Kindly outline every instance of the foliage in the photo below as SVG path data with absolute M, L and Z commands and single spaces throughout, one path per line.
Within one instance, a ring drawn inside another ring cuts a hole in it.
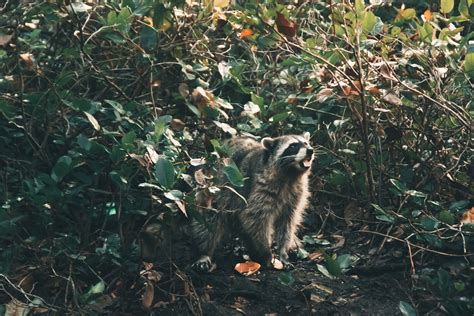
M 221 166 L 230 184 L 242 186 L 244 179 L 234 164 L 223 165 L 228 153 L 220 139 L 240 132 L 261 136 L 310 131 L 319 153 L 315 165 L 314 191 L 318 191 L 318 205 L 331 205 L 332 210 L 345 209 L 354 201 L 365 210 L 358 220 L 374 220 L 379 231 L 388 235 L 395 226 L 400 230 L 397 238 L 413 250 L 464 255 L 472 251 L 472 230 L 458 225 L 460 215 L 472 205 L 474 175 L 472 149 L 472 86 L 474 63 L 472 0 L 442 1 L 430 7 L 390 7 L 362 1 L 300 2 L 247 1 L 231 5 L 224 1 L 205 1 L 203 6 L 188 1 L 116 0 L 104 4 L 23 1 L 20 7 L 8 2 L 0 11 L 0 58 L 1 62 L 0 90 L 0 165 L 2 208 L 0 215 L 1 269 L 12 279 L 44 280 L 43 290 L 35 288 L 35 295 L 46 298 L 41 305 L 57 311 L 106 309 L 119 302 L 99 305 L 95 298 L 120 290 L 120 283 L 112 273 L 138 271 L 138 236 L 148 222 L 158 220 L 172 228 L 182 225 L 194 213 L 195 195 L 198 190 L 218 191 L 211 178 Z M 454 313 L 472 312 L 473 304 L 465 301 L 469 280 L 465 261 L 457 274 L 442 269 L 420 272 L 419 292 L 441 296 L 447 303 L 442 307 Z M 335 275 L 340 275 L 345 267 L 333 257 L 327 256 Z M 61 302 L 54 299 L 54 289 L 73 287 Z M 410 304 L 401 302 L 402 313 L 413 314 Z M 23 263 L 33 268 L 31 273 L 20 269 Z M 427 310 L 421 299 L 417 308 Z M 336 257 L 349 260 L 348 254 Z

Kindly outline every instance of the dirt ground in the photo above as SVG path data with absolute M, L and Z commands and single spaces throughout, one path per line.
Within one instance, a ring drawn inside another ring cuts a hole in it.
M 183 296 L 175 296 L 170 300 L 169 295 L 163 295 L 163 304 L 156 304 L 152 311 L 156 311 L 158 315 L 222 315 L 400 315 L 399 304 L 401 300 L 410 302 L 410 295 L 408 287 L 410 281 L 408 271 L 386 271 L 369 275 L 365 271 L 358 275 L 349 273 L 337 278 L 332 279 L 319 272 L 314 261 L 308 260 L 296 260 L 294 269 L 289 271 L 263 270 L 249 277 L 242 276 L 233 270 L 234 265 L 240 260 L 231 253 L 225 253 L 216 259 L 218 268 L 210 274 L 198 274 L 189 269 L 180 275 L 183 276 L 184 292 L 190 294 Z M 293 282 L 288 282 L 288 273 L 294 278 Z M 183 292 L 181 287 L 177 292 Z

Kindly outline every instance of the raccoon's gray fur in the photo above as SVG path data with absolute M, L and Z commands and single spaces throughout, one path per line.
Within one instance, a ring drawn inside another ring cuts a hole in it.
M 251 138 L 239 137 L 234 138 L 228 143 L 233 151 L 232 159 L 246 179 L 244 187 L 229 189 L 223 186 L 213 201 L 213 206 L 219 212 L 203 209 L 202 213 L 207 225 L 193 221 L 192 226 L 193 238 L 202 257 L 192 265 L 195 269 L 209 272 L 213 267 L 211 259 L 215 249 L 223 241 L 232 235 L 236 235 L 243 239 L 252 260 L 258 261 L 266 266 L 271 266 L 272 254 L 272 242 L 275 241 L 280 259 L 285 262 L 288 258 L 288 251 L 299 246 L 299 240 L 296 235 L 306 208 L 309 196 L 308 183 L 308 178 L 313 157 L 313 150 L 309 143 L 309 132 L 302 135 L 287 135 L 274 138 L 263 138 L 260 143 Z M 237 191 L 246 201 L 237 195 L 233 190 Z

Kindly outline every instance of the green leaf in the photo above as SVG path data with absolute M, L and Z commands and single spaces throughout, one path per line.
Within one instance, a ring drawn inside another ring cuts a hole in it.
M 377 22 L 377 18 L 373 13 L 369 11 L 364 15 L 362 22 L 362 27 L 365 32 L 370 33 L 373 31 L 375 26 Z
M 172 119 L 172 116 L 168 115 L 165 115 L 160 117 L 155 121 L 154 136 L 155 139 L 158 143 L 161 139 L 162 135 L 163 135 Z
M 173 201 L 179 201 L 183 200 L 184 196 L 183 192 L 182 192 L 178 190 L 172 190 L 170 191 L 165 193 L 164 196 L 169 199 Z
M 389 180 L 395 188 L 399 191 L 404 194 L 408 191 L 408 189 L 405 183 L 403 183 L 400 181 L 395 179 L 391 179 Z
M 359 15 L 360 16 L 365 10 L 364 0 L 356 0 L 355 3 L 355 7 L 357 15 Z
M 134 142 L 137 136 L 135 132 L 133 131 L 129 131 L 131 132 L 126 133 L 122 138 L 121 142 L 123 146 L 129 145 Z
M 341 255 L 336 258 L 336 261 L 339 266 L 341 270 L 347 269 L 351 266 L 352 262 L 352 258 L 351 258 L 350 254 L 343 254 L 345 255 Z
M 112 180 L 117 186 L 121 188 L 128 183 L 128 181 L 116 171 L 112 171 L 108 173 L 110 174 L 109 175 Z
M 102 280 L 96 284 L 91 287 L 88 292 L 83 295 L 82 299 L 87 302 L 90 298 L 98 294 L 102 294 L 104 292 L 105 288 L 105 282 Z
M 88 151 L 92 148 L 92 144 L 88 137 L 87 137 L 83 134 L 79 134 L 77 138 L 77 142 L 80 147 L 85 150 Z
M 251 101 L 259 107 L 261 112 L 264 113 L 265 113 L 265 109 L 264 98 L 253 93 L 251 93 Z
M 297 258 L 300 259 L 304 259 L 308 258 L 309 254 L 304 248 L 298 247 L 297 252 Z
M 322 274 L 331 279 L 334 279 L 334 277 L 328 270 L 325 266 L 318 264 L 317 263 L 317 268 Z
M 454 0 L 441 0 L 440 3 L 440 11 L 446 14 L 450 13 L 453 10 L 454 6 Z
M 424 229 L 428 231 L 432 231 L 437 228 L 438 228 L 439 224 L 439 221 L 433 218 L 427 216 L 423 216 L 418 219 L 418 221 L 419 225 Z
M 395 217 L 387 213 L 383 208 L 376 204 L 371 204 L 374 208 L 377 214 L 376 217 L 378 219 L 386 222 L 393 223 L 395 222 Z
M 64 176 L 68 174 L 71 169 L 72 159 L 72 158 L 66 155 L 59 158 L 54 166 L 51 174 L 51 178 L 56 182 L 60 182 L 63 178 Z
M 403 316 L 415 316 L 417 315 L 415 309 L 408 303 L 404 301 L 400 301 L 399 305 L 399 309 Z
M 282 284 L 290 286 L 296 281 L 290 272 L 283 272 L 279 275 L 278 279 Z
M 464 63 L 464 70 L 467 75 L 472 79 L 474 79 L 474 53 L 468 53 L 465 58 Z
M 289 112 L 285 112 L 279 113 L 273 116 L 269 119 L 269 121 L 275 123 L 285 120 L 289 116 L 291 112 L 287 111 Z
M 325 259 L 326 264 L 325 265 L 326 268 L 330 274 L 337 277 L 341 276 L 342 272 L 341 268 L 336 260 L 325 251 L 323 250 L 321 250 L 322 253 Z
M 400 11 L 400 15 L 401 15 L 403 19 L 408 20 L 410 20 L 416 17 L 416 13 L 415 9 L 411 8 L 409 8 Z
M 225 166 L 223 171 L 227 178 L 232 184 L 233 185 L 237 187 L 242 187 L 244 184 L 244 178 L 235 164 L 231 164 L 227 166 Z
M 3 100 L 0 100 L 0 113 L 4 113 L 3 114 L 7 119 L 13 117 L 15 112 L 15 107 Z
M 472 3 L 472 0 L 460 0 L 458 7 L 458 9 L 462 16 L 469 19 L 470 17 L 470 7 Z
M 151 27 L 147 25 L 143 26 L 140 32 L 140 38 L 141 46 L 146 50 L 153 50 L 156 46 L 158 42 L 158 38 L 156 30 Z
M 440 221 L 450 225 L 453 225 L 455 221 L 455 218 L 453 214 L 449 211 L 441 211 L 438 215 L 437 217 Z
M 175 171 L 173 166 L 171 162 L 165 158 L 160 158 L 157 162 L 154 169 L 154 175 L 156 179 L 160 185 L 167 189 L 170 189 L 173 185 L 175 181 Z
M 459 200 L 461 201 L 457 201 L 450 204 L 449 209 L 451 211 L 458 211 L 456 212 L 467 210 L 470 204 L 470 201 L 468 200 Z

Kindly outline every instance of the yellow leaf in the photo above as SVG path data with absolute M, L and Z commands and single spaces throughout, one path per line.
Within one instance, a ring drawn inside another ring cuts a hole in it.
M 226 7 L 230 4 L 230 0 L 214 0 L 213 3 L 214 7 L 222 8 Z
M 144 15 L 143 20 L 145 23 L 146 24 L 151 27 L 153 27 L 154 26 L 153 21 L 153 19 L 151 17 L 145 16 Z

